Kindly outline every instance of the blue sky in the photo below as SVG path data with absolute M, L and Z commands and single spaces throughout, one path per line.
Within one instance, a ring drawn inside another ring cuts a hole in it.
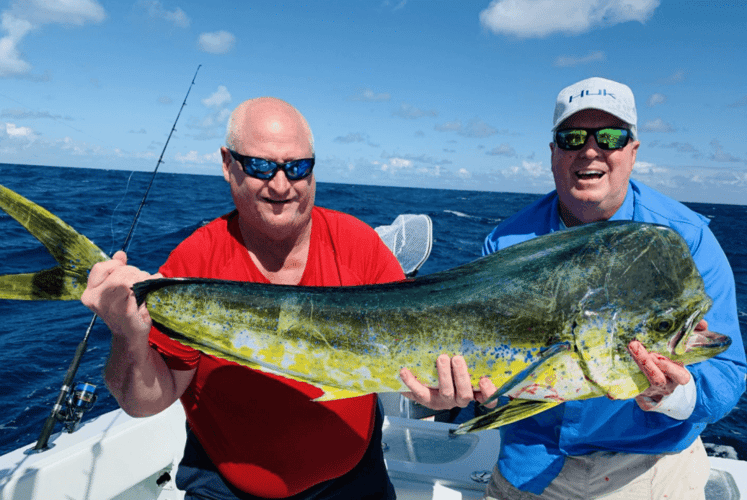
M 267 95 L 286 99 L 306 116 L 315 135 L 318 181 L 331 182 L 542 193 L 553 189 L 548 146 L 555 97 L 561 88 L 586 77 L 599 76 L 627 83 L 636 95 L 641 146 L 633 173 L 636 178 L 679 200 L 747 204 L 747 8 L 744 1 L 575 0 L 464 0 L 318 0 L 314 2 L 154 0 L 15 0 L 0 2 L 0 163 L 140 170 L 153 170 L 197 66 L 203 65 L 164 157 L 162 171 L 218 175 L 227 115 L 242 100 Z

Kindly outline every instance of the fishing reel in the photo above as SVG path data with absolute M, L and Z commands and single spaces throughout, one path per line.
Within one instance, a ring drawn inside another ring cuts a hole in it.
M 84 413 L 93 407 L 97 399 L 96 386 L 87 382 L 85 383 L 78 383 L 65 401 L 64 406 L 60 407 L 55 416 L 63 425 L 63 430 L 68 433 L 72 433 L 76 430 L 82 419 Z

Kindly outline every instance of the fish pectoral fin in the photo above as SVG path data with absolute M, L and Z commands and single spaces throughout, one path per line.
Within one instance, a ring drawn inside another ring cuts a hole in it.
M 536 360 L 520 372 L 514 375 L 493 393 L 482 405 L 487 405 L 496 400 L 501 396 L 506 394 L 528 377 L 536 370 L 556 356 L 564 353 L 572 348 L 570 342 L 562 342 L 553 345 L 543 350 L 540 358 Z
M 514 399 L 507 404 L 499 407 L 487 414 L 472 419 L 459 425 L 456 429 L 450 430 L 450 433 L 459 435 L 482 430 L 494 429 L 540 413 L 560 404 L 561 402 Z
M 577 349 L 581 361 L 580 365 L 588 382 L 596 386 L 599 393 L 611 399 L 631 399 L 648 387 L 648 383 L 634 362 L 620 359 L 617 353 L 619 349 L 613 342 L 620 342 L 614 337 L 610 337 L 605 327 L 588 325 L 576 332 Z
M 49 211 L 0 184 L 0 208 L 17 221 L 45 246 L 60 266 L 48 270 L 32 273 L 0 276 L 0 298 L 16 300 L 79 300 L 86 286 L 88 272 L 95 263 L 108 260 L 108 256 L 88 239 Z

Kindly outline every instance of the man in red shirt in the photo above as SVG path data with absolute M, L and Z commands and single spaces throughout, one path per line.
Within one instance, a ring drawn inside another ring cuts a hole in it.
M 133 283 L 161 275 L 215 278 L 290 285 L 331 286 L 383 283 L 404 279 L 402 268 L 372 228 L 349 215 L 314 206 L 315 191 L 313 138 L 306 120 L 294 107 L 275 98 L 260 98 L 241 103 L 230 117 L 225 147 L 221 148 L 224 179 L 229 183 L 236 209 L 199 229 L 176 248 L 155 276 L 128 265 L 126 255 L 119 251 L 112 260 L 93 266 L 82 302 L 104 319 L 112 333 L 111 353 L 105 369 L 106 384 L 126 413 L 135 416 L 154 415 L 180 399 L 185 409 L 189 430 L 185 454 L 177 475 L 177 485 L 186 492 L 185 499 L 332 498 L 394 499 L 395 495 L 385 469 L 381 447 L 381 418 L 375 395 L 325 402 L 312 402 L 323 393 L 311 385 L 264 373 L 188 348 L 154 329 L 146 307 L 137 305 L 131 287 Z

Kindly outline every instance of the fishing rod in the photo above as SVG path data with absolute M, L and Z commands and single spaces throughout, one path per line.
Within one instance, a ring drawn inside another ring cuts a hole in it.
M 71 395 L 71 385 L 79 367 L 83 355 L 87 348 L 87 343 L 98 316 L 94 314 L 88 326 L 83 339 L 78 345 L 73 358 L 64 378 L 58 397 L 50 413 L 45 422 L 36 445 L 30 452 L 41 452 L 49 449 L 48 442 L 56 422 L 62 421 L 66 431 L 70 433 L 76 429 L 82 417 L 83 413 L 92 407 L 97 397 L 95 393 L 95 386 L 88 383 L 77 384 Z M 154 181 L 159 167 L 169 142 L 175 130 L 176 125 L 190 93 L 201 65 L 198 66 L 162 151 L 140 204 L 134 217 L 128 233 L 122 246 L 122 251 L 127 251 L 142 210 Z

